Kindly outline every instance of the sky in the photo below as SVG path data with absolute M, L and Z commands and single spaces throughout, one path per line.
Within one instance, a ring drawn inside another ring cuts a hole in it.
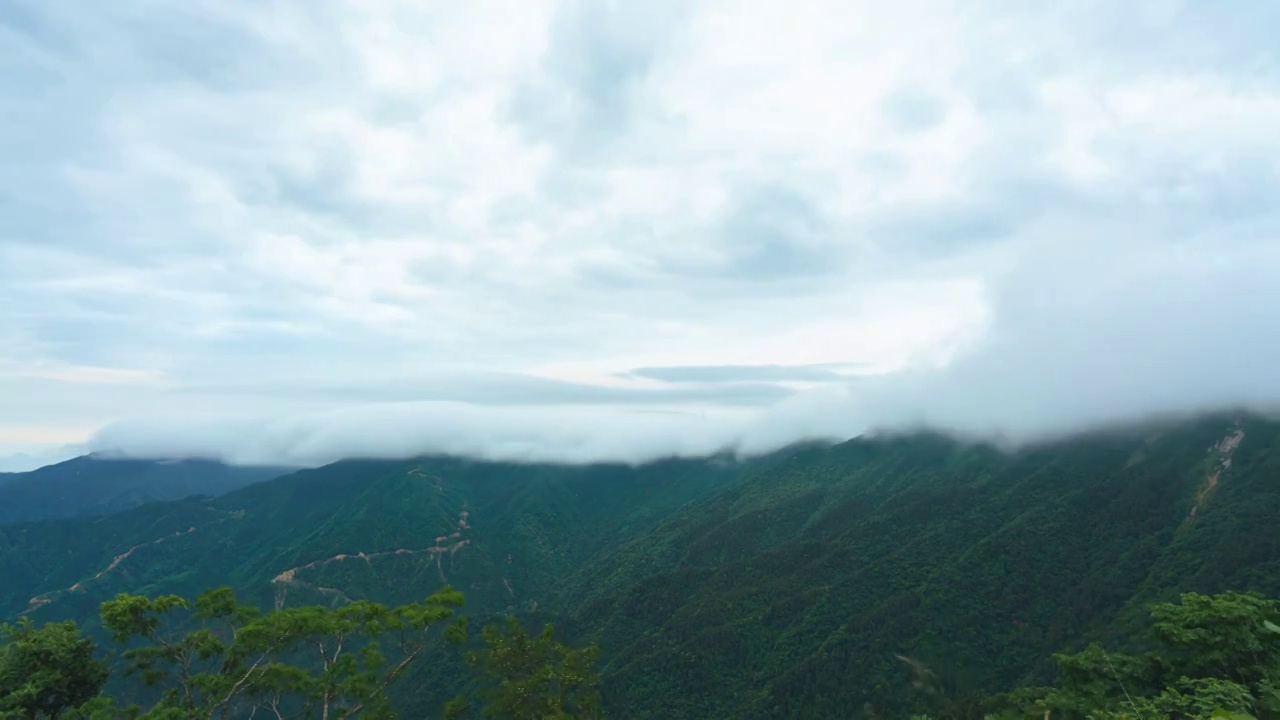
M 637 461 L 670 454 L 767 450 L 804 438 L 847 438 L 874 428 L 920 425 L 1027 440 L 1151 416 L 1236 406 L 1280 408 L 1280 220 L 1280 4 L 1264 0 L 1023 3 L 1010 0 L 522 1 L 10 0 L 0 5 L 0 399 L 0 470 L 20 470 L 84 451 L 314 464 L 344 457 L 448 452 L 513 459 Z

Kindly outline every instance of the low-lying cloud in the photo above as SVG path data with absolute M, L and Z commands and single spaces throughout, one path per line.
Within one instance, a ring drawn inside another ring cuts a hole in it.
M 95 449 L 128 448 L 144 454 L 212 456 L 235 462 L 317 464 L 347 457 L 396 457 L 440 453 L 519 461 L 637 462 L 668 456 L 700 456 L 726 450 L 749 454 L 770 451 L 804 439 L 842 440 L 870 431 L 925 427 L 1019 443 L 1165 416 L 1229 409 L 1280 412 L 1280 376 L 1273 368 L 1280 351 L 1280 327 L 1272 301 L 1280 265 L 1280 244 L 1256 243 L 1235 248 L 1182 246 L 1177 252 L 1124 253 L 1130 262 L 1101 267 L 1082 258 L 1074 273 L 1063 273 L 1065 258 L 1033 255 L 1011 269 L 997 298 L 992 326 L 979 344 L 942 367 L 912 369 L 835 381 L 820 374 L 821 384 L 763 408 L 643 411 L 632 405 L 539 405 L 521 408 L 448 402 L 382 403 L 287 418 L 136 421 L 109 428 L 93 439 Z M 793 377 L 780 370 L 708 368 L 699 373 L 682 367 L 666 380 L 727 383 L 777 372 L 780 379 L 814 379 L 802 365 Z

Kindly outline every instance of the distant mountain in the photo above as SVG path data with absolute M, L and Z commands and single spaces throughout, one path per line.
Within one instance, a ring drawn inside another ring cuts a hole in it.
M 35 459 L 26 454 L 19 453 L 19 454 L 0 456 L 0 485 L 4 484 L 8 479 L 26 472 L 30 468 L 40 465 Z
M 409 461 L 348 461 L 278 477 L 215 497 L 145 505 L 107 517 L 0 526 L 0 620 L 26 614 L 38 621 L 70 617 L 93 626 L 99 602 L 121 591 L 189 594 L 228 583 L 247 601 L 265 607 L 418 599 L 447 583 L 461 589 L 476 621 L 507 610 L 554 621 L 576 641 L 597 640 L 602 644 L 605 704 L 614 718 L 850 718 L 871 702 L 883 717 L 906 717 L 927 699 L 912 690 L 899 655 L 924 661 L 952 693 L 1003 689 L 1052 679 L 1052 654 L 1100 638 L 1121 645 L 1135 638 L 1147 603 L 1183 592 L 1249 588 L 1280 596 L 1280 424 L 1258 418 L 1217 416 L 1189 422 L 1073 438 L 1009 453 L 932 434 L 860 439 L 836 445 L 807 445 L 743 462 L 720 458 L 625 465 L 557 466 L 426 458 Z M 463 680 L 454 655 L 443 653 L 423 661 L 400 704 L 405 717 L 433 716 Z
M 276 477 L 289 471 L 281 468 L 234 467 L 211 461 L 199 460 L 166 461 L 109 459 L 84 456 L 28 472 L 0 474 L 0 524 L 109 514 L 150 502 L 181 499 L 193 495 L 219 495 L 246 485 Z
M 220 496 L 144 506 L 105 517 L 0 527 L 0 620 L 32 609 L 42 614 L 93 617 L 97 602 L 120 591 L 145 589 L 191 595 L 213 584 L 229 583 L 257 605 L 335 603 L 357 598 L 378 598 L 391 603 L 419 599 L 449 582 L 465 591 L 471 610 L 491 612 L 542 605 L 557 582 L 598 555 L 635 539 L 685 504 L 708 496 L 736 479 L 735 466 L 701 461 L 668 461 L 635 468 L 621 465 L 565 466 L 489 463 L 443 458 L 410 461 L 347 461 L 258 483 Z
M 9 474 L 22 474 L 46 466 L 61 462 L 85 454 L 82 450 L 78 452 L 76 446 L 62 445 L 45 445 L 32 447 L 29 451 L 0 455 L 0 482 L 4 482 L 2 476 Z

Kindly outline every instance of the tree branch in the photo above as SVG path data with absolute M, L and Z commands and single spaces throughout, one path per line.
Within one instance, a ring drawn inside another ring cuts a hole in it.
M 362 702 L 358 703 L 341 715 L 337 720 L 348 720 L 361 710 L 371 697 L 375 697 L 383 693 L 386 689 L 399 675 L 422 651 L 424 647 L 420 647 L 402 660 L 383 680 L 379 687 Z

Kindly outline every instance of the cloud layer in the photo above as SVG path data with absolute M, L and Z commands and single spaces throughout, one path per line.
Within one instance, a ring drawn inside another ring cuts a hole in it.
M 1280 55 L 1268 30 L 1280 25 L 1273 2 L 1086 2 L 1051 11 L 1001 2 L 678 2 L 271 3 L 219 0 L 52 3 L 18 0 L 0 8 L 0 204 L 0 455 L 58 446 L 313 463 L 348 455 L 446 451 L 500 457 L 631 460 L 733 446 L 749 449 L 919 422 L 1030 438 L 1148 415 L 1233 405 L 1280 406 L 1280 161 Z

